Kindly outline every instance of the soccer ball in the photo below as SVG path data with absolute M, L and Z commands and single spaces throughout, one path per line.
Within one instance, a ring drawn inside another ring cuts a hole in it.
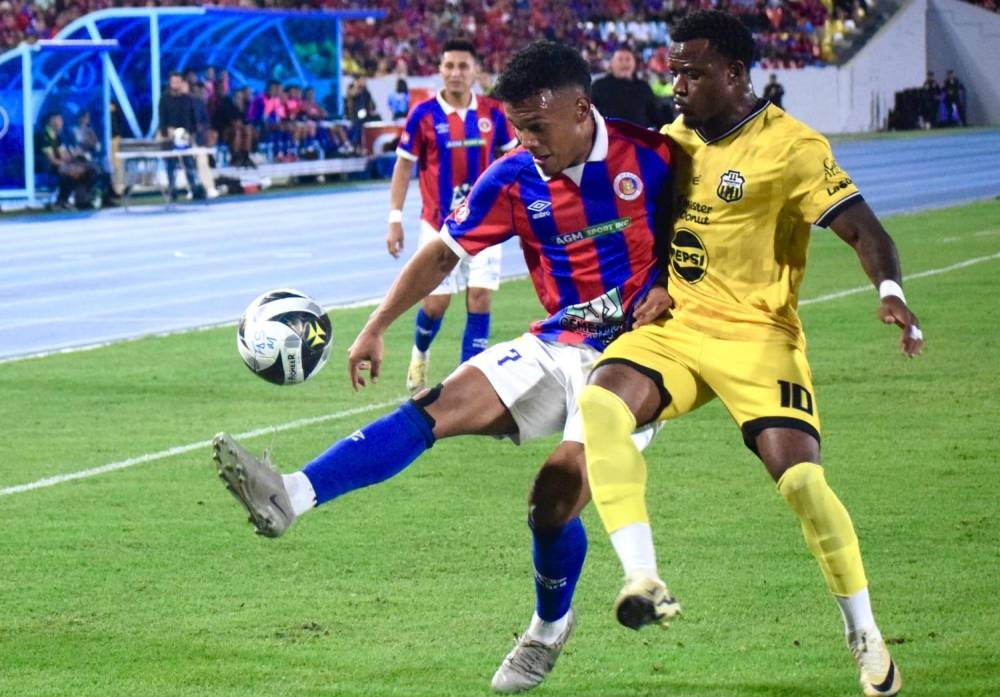
M 309 296 L 299 291 L 287 288 L 269 291 L 256 298 L 243 313 L 237 329 L 237 347 L 244 362 L 253 373 L 270 382 L 280 385 L 301 383 L 321 370 L 329 356 L 333 335 L 330 321 L 323 308 Z

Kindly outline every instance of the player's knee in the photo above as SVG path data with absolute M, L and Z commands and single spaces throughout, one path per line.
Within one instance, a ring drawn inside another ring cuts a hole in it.
M 492 291 L 485 288 L 474 288 L 470 287 L 467 292 L 467 311 L 475 313 L 489 313 L 491 306 Z
M 433 387 L 423 389 L 411 398 L 410 403 L 417 408 L 432 430 L 436 427 L 436 419 L 429 413 L 428 409 L 433 403 L 437 401 L 443 388 L 443 384 L 440 383 Z
M 546 463 L 536 476 L 529 499 L 529 507 L 531 522 L 536 533 L 554 532 L 566 524 L 576 515 L 585 503 L 586 491 L 585 473 L 580 465 L 567 463 Z

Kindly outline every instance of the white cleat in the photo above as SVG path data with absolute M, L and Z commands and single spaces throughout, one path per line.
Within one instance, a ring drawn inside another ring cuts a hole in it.
M 641 575 L 627 577 L 624 587 L 615 600 L 614 611 L 619 623 L 636 631 L 647 624 L 658 624 L 665 629 L 669 626 L 670 620 L 682 613 L 679 604 L 662 581 L 656 577 Z
M 219 475 L 232 495 L 242 504 L 259 534 L 269 537 L 280 537 L 294 521 L 295 515 L 281 476 L 270 463 L 266 452 L 261 461 L 246 450 L 228 434 L 220 433 L 213 440 L 213 457 Z
M 901 675 L 893 662 L 883 639 L 877 630 L 851 633 L 847 639 L 850 650 L 859 671 L 859 680 L 865 697 L 891 697 L 898 694 L 902 686 Z
M 492 689 L 496 692 L 504 694 L 511 694 L 530 690 L 540 684 L 552 670 L 558 658 L 575 626 L 575 613 L 570 609 L 565 629 L 553 644 L 546 644 L 523 635 L 519 638 L 494 675 L 491 684 Z

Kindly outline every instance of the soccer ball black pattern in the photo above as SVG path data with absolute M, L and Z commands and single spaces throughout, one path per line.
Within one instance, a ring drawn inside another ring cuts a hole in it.
M 332 326 L 323 308 L 309 296 L 299 291 L 287 288 L 269 291 L 259 296 L 247 307 L 240 320 L 237 332 L 237 347 L 244 362 L 253 373 L 270 382 L 280 385 L 301 383 L 320 371 L 328 359 L 333 337 Z

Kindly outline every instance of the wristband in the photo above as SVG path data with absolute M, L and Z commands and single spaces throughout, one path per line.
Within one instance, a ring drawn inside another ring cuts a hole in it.
M 388 218 L 388 223 L 401 223 L 403 219 L 403 215 L 402 210 L 398 209 L 393 209 L 389 211 Z
M 883 299 L 888 296 L 894 296 L 899 298 L 902 302 L 906 302 L 901 286 L 896 282 L 892 280 L 883 280 L 879 285 L 878 289 L 880 299 Z

